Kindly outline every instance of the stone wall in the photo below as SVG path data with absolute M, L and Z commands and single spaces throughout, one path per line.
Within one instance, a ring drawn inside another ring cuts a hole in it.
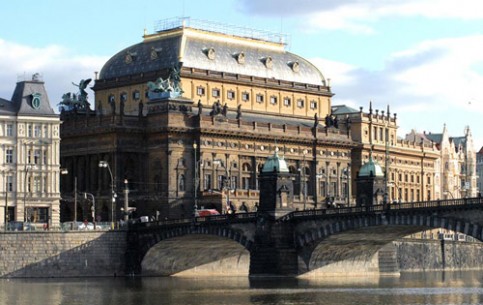
M 124 260 L 126 249 L 126 231 L 108 231 L 104 232 L 26 232 L 4 233 L 0 234 L 0 277 L 80 277 L 124 275 Z
M 400 271 L 418 271 L 441 270 L 460 270 L 483 269 L 483 243 L 459 242 L 444 240 L 420 240 L 412 239 L 410 240 L 398 240 L 393 243 L 396 248 L 397 256 L 397 261 Z

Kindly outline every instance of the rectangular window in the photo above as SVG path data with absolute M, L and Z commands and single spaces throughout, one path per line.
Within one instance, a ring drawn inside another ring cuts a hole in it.
M 211 190 L 212 188 L 212 181 L 211 176 L 212 178 L 211 174 L 205 174 L 204 177 L 204 189 L 207 190 Z
M 317 102 L 315 101 L 311 101 L 310 104 L 310 108 L 313 109 L 317 109 Z
M 33 136 L 33 132 L 32 125 L 28 125 L 28 137 L 32 137 Z
M 242 185 L 243 189 L 248 190 L 250 186 L 249 179 L 248 177 L 243 177 L 242 180 Z
M 235 92 L 231 90 L 230 89 L 227 93 L 227 97 L 229 100 L 233 100 L 235 97 Z
M 32 150 L 28 150 L 27 153 L 27 162 L 28 164 L 32 164 Z
M 12 192 L 13 190 L 13 176 L 10 176 L 10 175 L 6 177 L 7 179 L 7 191 Z
M 32 222 L 39 223 L 44 223 L 48 222 L 48 213 L 49 209 L 47 208 L 43 208 L 37 207 L 32 209 L 31 217 L 30 221 Z
M 232 176 L 231 179 L 230 183 L 231 182 L 230 190 L 231 188 L 232 190 L 237 189 L 238 185 L 238 180 L 237 178 L 239 177 L 235 176 Z
M 271 96 L 270 98 L 270 102 L 272 105 L 276 105 L 277 103 L 277 97 L 275 96 Z
M 34 164 L 40 164 L 41 152 L 39 149 L 36 149 L 34 152 Z
M 35 177 L 34 178 L 34 192 L 41 192 L 41 177 L 37 176 Z
M 29 176 L 27 180 L 27 184 L 26 186 L 27 188 L 27 192 L 31 192 L 32 190 L 32 176 Z
M 40 138 L 41 136 L 41 126 L 37 125 L 35 125 L 34 128 L 34 135 L 36 138 Z
M 263 103 L 264 99 L 264 96 L 260 94 L 257 94 L 256 97 L 256 102 L 259 103 Z
M 300 99 L 298 99 L 297 102 L 297 107 L 302 108 L 304 107 L 304 100 Z
M 217 98 L 220 96 L 220 90 L 218 89 L 212 89 L 212 97 Z
M 285 98 L 284 99 L 284 106 L 288 106 L 287 107 L 291 105 L 291 99 L 287 97 Z
M 217 187 L 219 190 L 223 189 L 224 185 L 225 177 L 224 175 L 218 175 L 217 180 Z
M 11 148 L 7 148 L 6 151 L 6 158 L 5 162 L 8 163 L 13 163 L 13 149 Z
M 47 150 L 44 150 L 43 153 L 43 164 L 48 164 L 47 159 L 48 161 L 48 155 Z
M 13 124 L 7 124 L 6 127 L 6 136 L 11 137 L 13 136 Z
M 46 124 L 44 127 L 44 138 L 48 138 L 48 127 Z
M 203 87 L 197 87 L 197 95 L 202 96 L 206 95 L 205 94 L 205 88 Z
M 44 177 L 43 186 L 44 193 L 48 193 L 48 177 Z
M 139 100 L 140 98 L 140 92 L 136 90 L 137 91 L 134 91 L 132 95 L 134 101 L 135 100 Z
M 242 95 L 242 101 L 249 101 L 250 97 L 249 93 L 247 92 L 243 92 Z

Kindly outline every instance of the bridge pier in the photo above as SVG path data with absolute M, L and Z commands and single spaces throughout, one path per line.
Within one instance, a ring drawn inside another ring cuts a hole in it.
M 288 223 L 277 222 L 274 217 L 266 213 L 261 213 L 257 219 L 257 225 L 254 240 L 254 247 L 250 253 L 250 276 L 296 276 L 299 274 L 298 265 L 298 254 L 293 241 L 293 236 L 294 232 L 292 224 Z

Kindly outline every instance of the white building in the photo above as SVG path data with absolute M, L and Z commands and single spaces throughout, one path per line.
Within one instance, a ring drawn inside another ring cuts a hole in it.
M 429 142 L 434 144 L 440 150 L 440 176 L 435 178 L 440 180 L 435 185 L 439 184 L 440 188 L 439 195 L 435 198 L 448 199 L 452 199 L 470 197 L 476 197 L 478 193 L 476 166 L 476 152 L 474 147 L 472 135 L 469 126 L 465 128 L 463 136 L 455 137 L 450 137 L 445 124 L 442 133 L 418 133 L 412 129 L 411 133 L 406 135 L 406 140 L 420 142 Z
M 39 74 L 34 74 L 30 80 L 19 81 L 10 100 L 0 99 L 0 137 L 1 141 L 0 158 L 1 183 L 0 188 L 1 204 L 0 217 L 0 223 L 5 224 L 6 220 L 18 222 L 26 221 L 37 227 L 58 226 L 60 217 L 59 202 L 60 198 L 59 181 L 60 161 L 59 154 L 60 140 L 59 133 L 60 121 L 59 116 L 54 113 L 42 80 Z

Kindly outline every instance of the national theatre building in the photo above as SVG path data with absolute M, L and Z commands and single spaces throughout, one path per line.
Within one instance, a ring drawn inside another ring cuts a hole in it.
M 285 50 L 284 37 L 264 32 L 240 32 L 206 23 L 194 25 L 194 20 L 183 20 L 176 23 L 166 24 L 152 34 L 145 34 L 143 41 L 120 51 L 107 61 L 95 79 L 93 105 L 75 105 L 62 112 L 61 139 L 61 164 L 70 174 L 62 176 L 63 221 L 72 220 L 72 209 L 77 206 L 77 216 L 85 213 L 80 199 L 73 195 L 75 191 L 92 193 L 96 199 L 96 214 L 103 220 L 120 219 L 123 206 L 136 207 L 137 216 L 172 218 L 192 216 L 194 208 L 215 208 L 224 213 L 230 204 L 237 210 L 246 206 L 249 212 L 257 209 L 260 189 L 258 177 L 266 159 L 276 153 L 286 161 L 293 183 L 288 199 L 300 210 L 326 207 L 332 205 L 356 205 L 356 180 L 361 166 L 369 162 L 384 169 L 384 188 L 378 190 L 373 203 L 378 203 L 385 195 L 387 200 L 403 199 L 408 201 L 434 199 L 434 182 L 438 152 L 429 143 L 410 143 L 397 139 L 397 116 L 389 111 L 354 109 L 343 106 L 333 106 L 331 102 L 333 95 L 329 82 L 315 66 L 303 58 Z

